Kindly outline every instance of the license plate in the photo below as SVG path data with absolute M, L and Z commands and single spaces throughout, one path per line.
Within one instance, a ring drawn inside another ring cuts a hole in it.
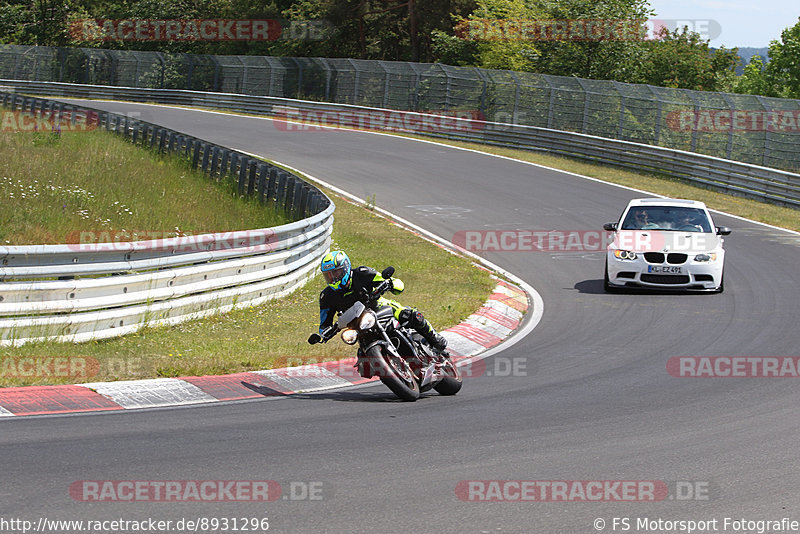
M 680 266 L 658 266 L 648 265 L 648 273 L 667 274 L 683 274 L 683 268 Z

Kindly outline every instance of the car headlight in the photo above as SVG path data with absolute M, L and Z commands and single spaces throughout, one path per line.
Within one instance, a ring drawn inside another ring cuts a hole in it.
M 358 332 L 354 329 L 348 328 L 341 331 L 341 337 L 344 342 L 349 345 L 352 345 L 356 343 L 358 336 Z
M 637 254 L 633 251 L 621 250 L 614 250 L 614 256 L 619 259 L 626 260 L 634 260 L 637 258 Z
M 359 330 L 366 330 L 372 328 L 376 323 L 376 316 L 374 312 L 368 310 L 361 318 L 359 322 Z
M 717 257 L 717 253 L 712 253 L 708 254 L 704 253 L 703 254 L 699 254 L 695 256 L 694 260 L 698 262 L 712 262 L 716 261 Z

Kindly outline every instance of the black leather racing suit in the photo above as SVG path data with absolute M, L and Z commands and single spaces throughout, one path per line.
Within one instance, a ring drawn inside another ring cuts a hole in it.
M 357 301 L 362 301 L 385 279 L 375 270 L 365 265 L 351 270 L 351 278 L 350 285 L 346 288 L 335 290 L 329 287 L 325 287 L 319 296 L 320 310 L 320 334 L 333 324 L 335 314 L 348 309 Z M 401 323 L 415 329 L 433 346 L 442 350 L 446 345 L 446 340 L 437 334 L 431 325 L 418 310 L 404 306 L 397 302 L 381 297 L 379 305 L 390 305 L 393 309 L 395 318 Z M 392 278 L 394 286 L 391 293 L 398 294 L 403 291 L 403 282 L 396 278 Z

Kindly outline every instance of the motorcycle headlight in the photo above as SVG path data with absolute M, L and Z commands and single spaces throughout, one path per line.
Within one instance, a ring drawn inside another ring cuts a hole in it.
M 626 260 L 634 260 L 637 258 L 637 254 L 633 251 L 621 250 L 614 250 L 614 256 L 619 259 Z
M 359 330 L 367 330 L 371 328 L 376 324 L 377 318 L 374 312 L 369 310 L 360 318 L 359 325 Z
M 694 260 L 698 262 L 711 262 L 716 261 L 717 257 L 717 253 L 711 253 L 709 254 L 699 254 L 695 256 Z
M 341 333 L 341 337 L 344 342 L 349 345 L 352 345 L 356 343 L 358 337 L 358 333 L 355 329 L 346 328 Z

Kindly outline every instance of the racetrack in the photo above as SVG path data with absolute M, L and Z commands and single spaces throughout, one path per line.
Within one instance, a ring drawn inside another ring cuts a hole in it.
M 796 318 L 800 313 L 800 239 L 798 235 L 717 214 L 714 223 L 734 229 L 726 241 L 726 291 L 722 294 L 603 294 L 603 253 L 493 252 L 483 256 L 534 286 L 544 299 L 544 317 L 531 335 L 488 361 L 490 370 L 517 362 L 517 374 L 468 378 L 460 395 L 448 398 L 431 394 L 412 404 L 398 402 L 382 384 L 330 393 L 199 407 L 56 417 L 0 418 L 0 455 L 2 462 L 0 517 L 64 519 L 172 519 L 206 517 L 269 517 L 270 532 L 541 532 L 548 533 L 595 532 L 594 519 L 604 518 L 607 532 L 613 531 L 613 517 L 635 518 L 694 520 L 731 518 L 800 520 L 800 509 L 795 492 L 800 483 L 796 449 L 800 434 L 797 379 L 675 378 L 666 373 L 667 359 L 677 356 L 799 356 L 800 336 Z M 139 117 L 216 143 L 285 163 L 361 197 L 376 195 L 376 204 L 449 240 L 459 230 L 521 229 L 599 230 L 604 222 L 615 220 L 627 201 L 640 193 L 532 165 L 408 139 L 350 131 L 283 131 L 270 120 L 126 103 L 94 102 L 91 106 L 118 112 L 139 112 Z M 255 480 L 322 483 L 322 500 L 278 500 L 272 503 L 83 503 L 70 498 L 69 485 L 78 480 Z M 652 502 L 462 502 L 455 493 L 460 480 L 602 480 L 691 481 L 709 489 L 708 499 Z

